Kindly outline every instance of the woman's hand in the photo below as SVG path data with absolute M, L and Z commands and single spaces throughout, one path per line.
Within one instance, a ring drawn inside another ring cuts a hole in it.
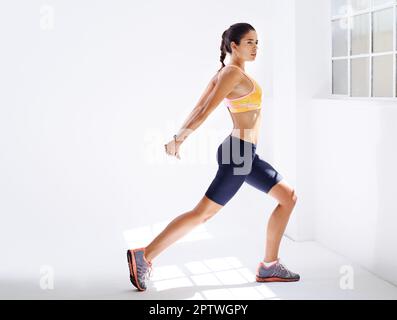
M 164 145 L 165 146 L 165 150 L 168 155 L 174 156 L 178 158 L 179 159 L 181 159 L 179 153 L 179 149 L 182 142 L 178 141 L 174 140 L 176 139 L 171 140 L 171 141 Z

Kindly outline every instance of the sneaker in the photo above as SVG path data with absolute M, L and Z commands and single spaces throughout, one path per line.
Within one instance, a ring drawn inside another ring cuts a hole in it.
M 151 275 L 152 267 L 152 263 L 146 260 L 144 256 L 145 248 L 139 248 L 131 250 L 127 250 L 127 257 L 129 266 L 130 278 L 131 283 L 140 291 L 146 290 L 147 286 L 147 282 Z
M 268 267 L 261 261 L 258 266 L 256 276 L 256 282 L 285 282 L 298 281 L 300 278 L 299 274 L 294 273 L 286 268 L 282 263 L 281 265 L 279 257 L 276 262 Z

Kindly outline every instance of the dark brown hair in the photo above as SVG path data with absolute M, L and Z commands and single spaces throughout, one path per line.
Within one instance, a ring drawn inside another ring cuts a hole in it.
M 231 54 L 232 52 L 231 47 L 230 45 L 232 41 L 239 45 L 242 38 L 245 34 L 252 30 L 255 31 L 255 29 L 250 24 L 246 23 L 237 23 L 232 25 L 222 33 L 222 40 L 220 48 L 221 52 L 220 59 L 221 64 L 222 62 L 222 66 L 218 71 L 218 72 L 225 66 L 224 61 L 227 52 Z

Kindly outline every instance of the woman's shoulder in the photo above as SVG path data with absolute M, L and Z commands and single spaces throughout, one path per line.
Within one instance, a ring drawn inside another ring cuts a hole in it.
M 225 72 L 240 72 L 244 73 L 244 71 L 239 67 L 235 65 L 229 64 L 222 67 L 222 68 L 218 70 L 218 73 Z
M 214 77 L 215 81 L 219 81 L 220 78 L 241 78 L 242 74 L 241 70 L 239 67 L 231 65 L 225 65 L 219 70 L 217 72 Z

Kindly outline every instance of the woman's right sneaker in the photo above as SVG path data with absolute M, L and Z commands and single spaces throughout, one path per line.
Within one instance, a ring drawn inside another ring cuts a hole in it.
M 127 250 L 127 257 L 129 266 L 130 276 L 130 280 L 133 285 L 140 291 L 146 290 L 147 286 L 147 282 L 151 275 L 152 267 L 152 263 L 146 260 L 144 255 L 145 251 L 145 248 L 139 248 L 131 250 Z
M 300 278 L 299 274 L 294 273 L 286 268 L 283 264 L 281 264 L 278 257 L 277 262 L 267 267 L 262 261 L 259 263 L 256 274 L 256 282 L 285 282 L 298 281 Z

